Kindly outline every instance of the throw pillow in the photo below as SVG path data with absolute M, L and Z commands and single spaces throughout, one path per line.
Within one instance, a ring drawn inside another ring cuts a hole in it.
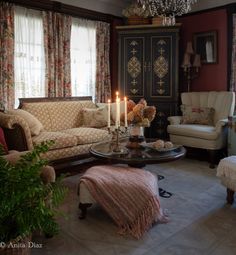
M 116 102 L 112 103 L 111 104 L 111 123 L 114 124 L 116 119 Z M 120 104 L 120 114 L 122 115 L 124 113 L 125 109 L 125 101 L 121 101 Z M 100 107 L 107 107 L 108 104 L 106 103 L 97 103 L 97 106 Z
M 214 121 L 214 115 L 215 111 L 213 108 L 205 107 L 197 107 L 186 105 L 181 105 L 181 110 L 183 114 L 183 119 L 182 124 L 194 124 L 209 125 L 213 125 Z
M 94 109 L 88 108 L 83 108 L 82 110 L 82 114 L 83 126 L 88 127 L 97 127 L 95 128 L 105 127 L 108 123 L 108 108 L 106 107 L 102 107 Z
M 39 120 L 34 116 L 30 113 L 24 110 L 20 109 L 15 109 L 17 110 L 10 110 L 6 113 L 13 115 L 16 115 L 22 117 L 29 126 L 31 133 L 32 136 L 39 135 L 39 133 L 43 130 L 43 126 Z
M 2 128 L 0 126 L 0 144 L 1 144 L 3 148 L 3 152 L 6 154 L 8 154 L 8 149 L 5 139 L 4 133 Z

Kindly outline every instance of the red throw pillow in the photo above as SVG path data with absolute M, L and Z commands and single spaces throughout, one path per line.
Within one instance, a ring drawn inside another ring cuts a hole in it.
M 8 153 L 8 149 L 5 139 L 3 130 L 0 126 L 0 143 L 3 147 L 4 150 L 7 155 Z

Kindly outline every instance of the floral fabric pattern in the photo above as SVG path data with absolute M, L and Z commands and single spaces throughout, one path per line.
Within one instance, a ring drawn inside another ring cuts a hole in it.
M 110 68 L 109 54 L 110 46 L 110 24 L 103 22 L 97 22 L 96 27 L 96 34 L 97 50 L 96 55 L 97 53 L 96 75 L 95 101 L 98 102 L 107 102 L 108 98 L 111 98 L 111 89 Z
M 4 2 L 0 2 L 0 46 L 1 44 L 0 51 L 0 100 L 6 108 L 11 109 L 14 107 L 14 8 L 12 4 Z
M 45 49 L 46 69 L 46 96 L 51 97 L 67 97 L 71 96 L 71 80 L 70 73 L 71 75 L 70 66 L 70 48 L 71 28 L 72 20 L 71 16 L 69 16 L 54 12 L 44 11 L 43 14 L 44 40 Z

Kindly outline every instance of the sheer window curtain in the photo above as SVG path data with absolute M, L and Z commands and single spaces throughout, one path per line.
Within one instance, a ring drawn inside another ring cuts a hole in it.
M 21 7 L 15 7 L 15 54 L 14 58 L 15 86 L 15 107 L 19 105 L 18 98 L 23 97 L 45 97 L 45 63 L 44 48 L 43 27 L 42 12 L 28 9 Z
M 71 42 L 71 76 L 72 92 L 72 96 L 91 96 L 95 98 L 96 69 L 96 22 L 83 19 L 74 18 L 72 19 Z

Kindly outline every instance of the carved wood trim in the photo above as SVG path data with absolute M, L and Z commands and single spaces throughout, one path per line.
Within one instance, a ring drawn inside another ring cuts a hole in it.
M 4 1 L 12 3 L 26 7 L 41 10 L 45 10 L 58 12 L 70 15 L 72 16 L 85 18 L 94 20 L 98 20 L 107 22 L 111 23 L 113 19 L 121 19 L 121 18 L 114 15 L 101 13 L 101 12 L 94 11 L 83 8 L 70 5 L 55 1 L 47 0 L 39 0 L 35 1 L 29 0 L 4 0 Z
M 83 101 L 92 100 L 92 97 L 90 96 L 84 96 L 80 97 L 57 97 L 51 98 L 47 97 L 29 98 L 19 98 L 19 101 L 20 103 L 18 108 L 22 108 L 23 104 L 26 103 L 31 103 L 48 102 L 53 102 L 70 101 Z

